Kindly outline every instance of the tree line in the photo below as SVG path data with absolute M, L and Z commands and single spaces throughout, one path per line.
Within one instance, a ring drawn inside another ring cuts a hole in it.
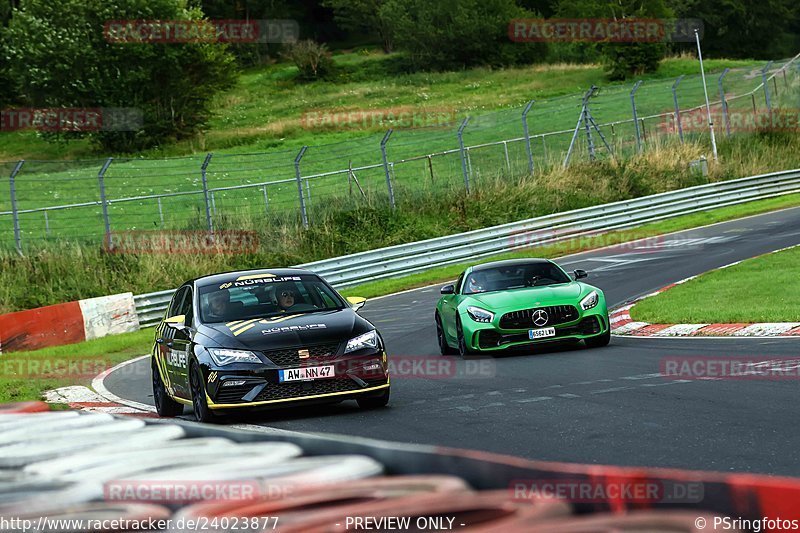
M 508 36 L 510 20 L 533 18 L 700 18 L 704 24 L 703 52 L 709 57 L 765 59 L 792 56 L 800 46 L 800 3 L 793 0 L 236 0 L 30 0 L 0 0 L 0 106 L 19 105 L 38 107 L 134 107 L 143 110 L 144 126 L 138 131 L 61 132 L 46 134 L 58 138 L 88 135 L 105 150 L 132 151 L 191 136 L 203 129 L 208 121 L 214 96 L 235 84 L 239 70 L 287 58 L 299 66 L 298 81 L 323 78 L 333 71 L 329 48 L 377 47 L 393 56 L 392 68 L 405 72 L 461 69 L 477 66 L 501 67 L 546 62 L 603 62 L 610 78 L 619 79 L 654 70 L 665 54 L 694 50 L 694 43 L 641 43 L 582 42 L 566 43 L 514 42 Z M 104 37 L 102 29 L 108 20 L 200 20 L 209 19 L 290 19 L 298 22 L 301 42 L 293 45 L 276 43 L 226 44 L 196 42 L 180 44 L 114 44 Z

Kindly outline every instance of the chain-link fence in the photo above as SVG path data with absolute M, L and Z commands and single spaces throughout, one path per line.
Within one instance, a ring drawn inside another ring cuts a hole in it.
M 425 196 L 480 188 L 485 179 L 519 176 L 589 158 L 626 157 L 661 143 L 708 141 L 709 129 L 702 80 L 700 74 L 667 80 L 651 80 L 530 102 L 526 105 L 485 114 L 473 114 L 430 126 L 398 129 L 337 143 L 304 147 L 300 149 L 248 154 L 207 154 L 175 158 L 0 162 L 0 246 L 23 252 L 51 239 L 113 244 L 117 233 L 132 231 L 196 230 L 211 233 L 224 229 L 255 229 L 277 222 L 313 225 L 325 209 L 342 209 L 360 204 L 383 205 L 399 209 Z M 800 110 L 800 61 L 796 58 L 767 64 L 762 68 L 728 70 L 707 76 L 711 114 L 718 138 L 758 128 L 779 110 Z

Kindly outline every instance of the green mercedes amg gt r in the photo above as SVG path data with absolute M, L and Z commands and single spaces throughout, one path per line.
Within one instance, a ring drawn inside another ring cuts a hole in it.
M 473 353 L 490 353 L 519 348 L 530 348 L 540 344 L 561 341 L 583 341 L 589 347 L 606 346 L 610 340 L 610 325 L 605 298 L 602 290 L 577 280 L 587 277 L 584 270 L 575 270 L 571 276 L 554 263 L 545 259 L 521 259 L 487 263 L 466 268 L 455 283 L 442 287 L 435 314 L 438 342 L 443 355 L 458 353 L 463 357 Z

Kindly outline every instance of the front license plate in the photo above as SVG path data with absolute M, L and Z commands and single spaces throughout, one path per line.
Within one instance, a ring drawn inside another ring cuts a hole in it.
M 538 339 L 542 338 L 553 337 L 556 335 L 555 328 L 551 327 L 549 328 L 545 328 L 535 329 L 529 330 L 529 339 L 533 340 L 534 339 Z
M 334 365 L 326 365 L 328 366 L 307 367 L 279 370 L 279 382 L 300 381 L 304 381 L 320 379 L 333 378 L 334 376 Z

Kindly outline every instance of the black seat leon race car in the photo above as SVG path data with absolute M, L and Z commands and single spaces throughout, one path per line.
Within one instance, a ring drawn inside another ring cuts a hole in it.
M 374 326 L 356 312 L 366 301 L 362 298 L 344 298 L 326 282 L 314 273 L 299 269 L 271 269 L 216 274 L 185 282 L 174 294 L 164 318 L 157 327 L 151 362 L 154 399 L 158 414 L 164 418 L 181 415 L 185 405 L 191 405 L 198 421 L 213 422 L 223 413 L 241 409 L 274 407 L 355 399 L 362 408 L 384 407 L 388 402 L 390 391 L 386 354 L 381 336 Z

